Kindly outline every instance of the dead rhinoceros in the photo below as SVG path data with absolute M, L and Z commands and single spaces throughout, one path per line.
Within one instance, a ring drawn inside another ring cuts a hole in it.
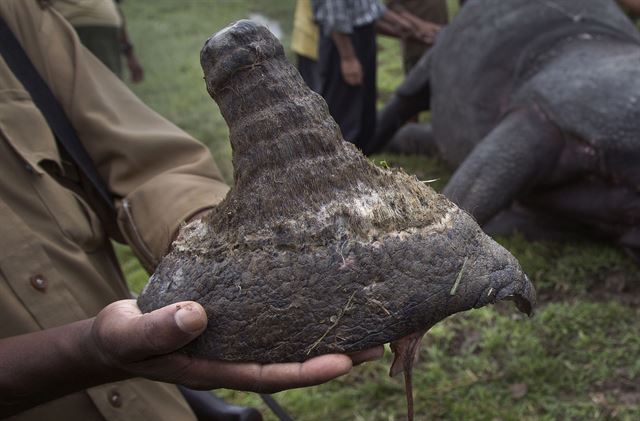
M 457 169 L 443 193 L 470 213 L 482 224 L 517 200 L 532 209 L 548 211 L 556 221 L 578 221 L 630 248 L 640 251 L 640 34 L 614 2 L 609 0 L 472 0 L 465 5 L 450 26 L 441 33 L 433 49 L 424 57 L 380 113 L 376 144 L 383 145 L 404 121 L 421 109 L 431 108 L 433 133 L 421 125 L 409 125 L 399 132 L 394 141 L 405 145 L 419 138 L 421 150 L 435 151 Z
M 271 362 L 301 361 L 324 353 L 350 353 L 394 340 L 396 353 L 393 372 L 410 368 L 417 340 L 429 327 L 449 315 L 511 297 L 522 311 L 531 312 L 535 291 L 513 256 L 483 233 L 470 216 L 423 183 L 403 173 L 374 167 L 353 145 L 344 141 L 322 98 L 307 88 L 297 72 L 286 60 L 282 47 L 266 28 L 242 20 L 208 39 L 201 54 L 207 89 L 218 104 L 229 127 L 233 150 L 234 186 L 225 199 L 203 220 L 186 225 L 137 301 L 144 312 L 181 300 L 200 301 L 210 317 L 206 331 L 184 350 L 205 358 L 238 361 Z

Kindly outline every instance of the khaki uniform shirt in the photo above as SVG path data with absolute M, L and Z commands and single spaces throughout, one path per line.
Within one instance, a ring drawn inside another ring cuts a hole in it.
M 122 24 L 122 19 L 114 0 L 54 0 L 52 4 L 56 10 L 62 14 L 74 27 L 81 26 L 107 26 L 120 27 Z
M 148 108 L 128 90 L 126 86 L 81 45 L 71 26 L 51 7 L 42 9 L 35 0 L 1 0 L 0 14 L 8 24 L 61 105 L 116 199 L 119 229 L 147 268 L 153 268 L 168 248 L 172 236 L 182 222 L 198 211 L 218 203 L 226 193 L 227 189 L 207 149 L 201 144 Z M 61 185 L 46 169 L 54 168 L 64 173 L 64 166 L 52 132 L 31 98 L 0 55 L 0 338 L 53 327 L 94 316 L 110 302 L 129 297 L 126 284 L 114 260 L 110 243 L 99 220 L 84 199 Z M 174 386 L 140 379 L 135 379 L 91 388 L 45 404 L 16 416 L 20 420 L 95 420 L 172 420 L 193 419 L 192 413 Z

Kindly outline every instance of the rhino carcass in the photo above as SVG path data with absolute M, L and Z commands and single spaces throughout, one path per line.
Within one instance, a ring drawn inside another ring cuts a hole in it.
M 640 33 L 612 0 L 472 0 L 465 5 L 452 23 L 440 34 L 434 47 L 411 72 L 379 115 L 376 146 L 383 146 L 407 118 L 422 109 L 431 109 L 432 127 L 411 125 L 400 131 L 394 140 L 396 146 L 418 141 L 422 150 L 435 150 L 449 163 L 457 169 L 443 193 L 466 210 L 482 224 L 517 200 L 531 209 L 542 210 L 561 222 L 578 221 L 594 232 L 606 235 L 640 254 Z

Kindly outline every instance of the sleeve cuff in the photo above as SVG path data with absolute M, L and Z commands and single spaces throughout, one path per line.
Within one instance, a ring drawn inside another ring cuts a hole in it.
M 183 174 L 179 176 L 173 174 L 164 181 L 164 177 L 154 180 L 154 186 L 134 191 L 121 201 L 118 208 L 118 224 L 124 236 L 147 271 L 153 272 L 163 256 L 167 253 L 170 244 L 182 223 L 199 211 L 215 206 L 223 199 L 229 189 L 227 185 L 220 181 L 196 175 Z

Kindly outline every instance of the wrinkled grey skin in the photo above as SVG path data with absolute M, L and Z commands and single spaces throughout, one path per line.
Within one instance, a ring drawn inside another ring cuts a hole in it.
M 521 310 L 530 313 L 535 301 L 535 291 L 513 256 L 486 235 L 470 216 L 423 183 L 401 172 L 376 167 L 342 137 L 322 98 L 308 89 L 294 68 L 286 60 L 282 47 L 267 29 L 243 20 L 210 38 L 200 53 L 208 91 L 216 101 L 230 129 L 234 167 L 234 186 L 225 199 L 204 219 L 186 225 L 137 301 L 145 313 L 176 301 L 193 300 L 202 303 L 210 319 L 205 332 L 184 350 L 205 358 L 238 361 L 271 362 L 300 361 L 330 352 L 351 353 L 422 332 L 448 315 L 505 299 L 513 299 Z M 414 359 L 405 359 L 405 372 Z
M 436 151 L 457 170 L 443 192 L 483 224 L 516 200 L 530 209 L 546 213 L 561 223 L 578 222 L 587 226 L 594 233 L 608 237 L 637 252 L 640 246 L 640 34 L 612 0 L 474 0 L 467 3 L 453 22 L 441 34 L 431 52 L 422 59 L 380 114 L 376 141 L 379 147 L 387 142 L 406 119 L 422 109 L 432 108 L 432 128 L 414 124 L 403 128 L 392 142 L 399 149 L 418 146 L 425 152 Z

